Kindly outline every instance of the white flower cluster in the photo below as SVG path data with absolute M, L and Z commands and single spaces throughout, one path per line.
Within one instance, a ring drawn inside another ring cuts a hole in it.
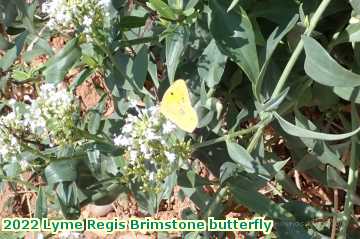
M 2 127 L 0 129 L 0 158 L 4 161 L 15 161 L 21 153 L 21 148 L 17 138 L 9 133 L 7 129 Z
M 189 148 L 187 144 L 179 141 L 174 134 L 177 127 L 160 113 L 159 107 L 155 106 L 147 109 L 141 109 L 134 104 L 131 104 L 135 114 L 128 114 L 120 135 L 114 139 L 114 144 L 125 149 L 127 162 L 127 166 L 125 169 L 125 178 L 133 182 L 140 182 L 144 191 L 154 190 L 159 188 L 165 178 L 171 174 L 174 170 L 178 169 L 180 161 L 188 156 L 189 152 Z
M 109 17 L 111 11 L 114 11 L 111 0 L 99 0 L 101 1 L 93 0 L 49 0 L 42 4 L 42 12 L 48 15 L 50 18 L 48 22 L 48 28 L 55 30 L 59 30 L 72 28 L 76 28 L 84 33 L 88 41 L 91 41 L 95 30 L 98 28 L 102 28 L 109 24 L 109 22 L 106 22 L 105 18 Z
M 76 106 L 74 100 L 74 96 L 65 89 L 61 89 L 52 84 L 44 84 L 40 86 L 40 90 L 36 99 L 32 99 L 26 95 L 25 102 L 18 102 L 13 99 L 8 101 L 8 105 L 11 109 L 11 112 L 0 117 L 0 158 L 5 161 L 16 160 L 19 156 L 22 150 L 20 141 L 24 139 L 48 144 L 51 146 L 64 144 L 72 140 L 72 130 L 74 126 L 73 114 L 76 110 Z

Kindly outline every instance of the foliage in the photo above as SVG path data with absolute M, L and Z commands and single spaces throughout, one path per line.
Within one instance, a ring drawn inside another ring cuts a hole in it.
M 360 11 L 358 1 L 328 0 L 175 0 L 117 0 L 43 1 L 0 0 L 1 27 L 0 46 L 3 52 L 0 61 L 1 86 L 0 181 L 30 185 L 16 178 L 26 170 L 42 178 L 45 184 L 39 188 L 35 215 L 46 218 L 49 206 L 61 209 L 65 218 L 79 218 L 81 207 L 89 203 L 104 204 L 110 203 L 122 193 L 132 193 L 144 213 L 151 215 L 157 212 L 161 201 L 170 197 L 176 185 L 200 209 L 183 218 L 222 218 L 237 205 L 242 205 L 255 214 L 275 220 L 274 238 L 316 238 L 329 237 L 331 233 L 328 222 L 337 220 L 341 228 L 336 233 L 339 238 L 355 238 L 354 206 L 360 204 L 359 198 L 356 194 L 359 164 L 359 117 L 356 105 L 360 103 Z M 191 94 L 192 103 L 199 117 L 198 129 L 190 134 L 177 129 L 156 111 L 166 89 L 177 79 L 185 79 Z M 342 212 L 301 202 L 304 195 L 286 173 L 295 171 L 306 174 L 322 187 L 344 191 L 347 195 Z M 77 100 L 61 98 L 55 89 L 61 90 L 64 85 L 69 89 L 61 91 L 64 95 L 98 74 L 103 78 L 109 92 L 100 92 L 102 97 L 97 106 L 80 115 Z M 37 90 L 37 98 L 14 101 L 5 93 L 10 86 L 30 84 Z M 194 159 L 200 160 L 215 175 L 216 181 L 201 177 L 194 164 Z M 49 43 L 54 34 L 69 39 L 63 49 L 55 54 Z M 109 96 L 114 101 L 115 111 L 110 117 L 104 116 L 106 100 Z M 35 58 L 44 54 L 50 57 L 47 63 L 32 68 L 29 63 Z M 283 141 L 284 149 L 279 151 L 267 137 L 269 129 L 274 137 Z M 67 75 L 73 68 L 81 71 L 69 84 L 63 84 Z M 209 238 L 209 232 L 185 233 L 186 238 Z M 270 184 L 278 196 L 264 195 L 259 190 Z M 204 193 L 203 188 L 210 185 L 217 191 L 212 194 Z M 52 92 L 42 93 L 45 87 L 50 87 Z M 137 140 L 130 143 L 125 140 Z

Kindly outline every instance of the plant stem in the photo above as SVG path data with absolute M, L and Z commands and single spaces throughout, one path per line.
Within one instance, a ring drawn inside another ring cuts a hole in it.
M 230 133 L 221 137 L 213 139 L 197 144 L 196 143 L 193 147 L 194 152 L 197 149 L 204 147 L 205 147 L 221 142 L 226 141 L 227 139 L 243 135 L 253 132 L 259 128 L 260 124 L 261 123 L 259 123 L 255 125 L 246 129 L 243 129 L 236 132 Z
M 263 131 L 263 126 L 259 127 L 254 135 L 247 148 L 248 153 L 251 153 L 255 148 L 258 143 L 258 142 L 262 135 Z
M 360 165 L 359 154 L 360 147 L 359 149 L 358 139 L 357 135 L 352 137 L 351 156 L 348 177 L 348 188 L 345 201 L 343 215 L 343 219 L 339 234 L 337 238 L 339 239 L 343 239 L 347 238 L 347 229 L 353 214 L 354 209 L 353 198 L 354 193 L 355 195 L 357 185 L 358 177 L 359 172 L 357 171 Z M 358 123 L 359 125 L 357 111 L 355 107 L 355 103 L 352 101 L 352 127 L 357 129 Z
M 290 58 L 280 78 L 272 95 L 272 99 L 279 95 L 283 88 L 291 72 L 304 47 L 304 44 L 301 38 L 298 43 L 296 48 Z M 320 19 L 323 13 L 331 1 L 332 0 L 323 0 L 319 6 L 311 19 L 310 23 L 304 34 L 304 35 L 308 36 L 312 33 Z

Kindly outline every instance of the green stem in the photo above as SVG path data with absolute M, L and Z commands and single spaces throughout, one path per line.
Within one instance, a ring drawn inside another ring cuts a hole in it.
M 205 147 L 218 143 L 225 141 L 230 138 L 231 138 L 243 135 L 248 134 L 257 130 L 260 124 L 260 123 L 246 129 L 243 129 L 233 133 L 230 133 L 221 137 L 213 139 L 200 143 L 194 145 L 193 148 L 194 151 L 200 148 Z
M 343 217 L 342 223 L 339 234 L 337 238 L 340 239 L 347 239 L 347 229 L 350 223 L 354 210 L 353 197 L 356 191 L 359 172 L 358 172 L 360 164 L 359 155 L 359 149 L 358 138 L 356 135 L 352 137 L 351 156 L 348 177 L 348 189 L 344 206 Z M 352 103 L 352 124 L 353 128 L 357 128 L 358 124 L 359 125 L 357 112 L 354 103 Z
M 279 95 L 283 88 L 289 75 L 301 53 L 303 49 L 304 45 L 304 44 L 301 38 L 296 48 L 290 58 L 280 78 L 272 95 L 272 99 Z M 320 19 L 323 13 L 331 1 L 332 0 L 323 0 L 314 14 L 310 22 L 309 26 L 306 30 L 304 34 L 304 35 L 308 36 L 312 33 Z
M 248 153 L 251 153 L 255 148 L 262 135 L 263 131 L 263 128 L 265 127 L 261 126 L 263 127 L 259 127 L 254 135 L 247 148 Z

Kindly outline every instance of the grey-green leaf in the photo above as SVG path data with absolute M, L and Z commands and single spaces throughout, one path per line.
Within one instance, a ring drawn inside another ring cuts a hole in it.
M 140 90 L 143 88 L 147 73 L 148 63 L 148 51 L 146 46 L 144 45 L 140 50 L 136 56 L 133 63 L 133 67 L 132 72 L 133 70 L 133 75 L 135 83 Z
M 199 60 L 198 65 L 198 72 L 200 76 L 206 83 L 208 87 L 212 88 L 217 85 L 220 81 L 223 73 L 224 73 L 225 65 L 227 60 L 227 56 L 223 54 L 222 53 L 218 48 L 216 44 L 215 40 L 212 40 L 206 48 L 203 53 Z
M 173 33 L 172 33 L 166 37 L 166 63 L 168 72 L 168 76 L 171 83 L 174 81 L 176 71 L 182 55 L 185 49 L 185 46 L 188 38 L 186 28 L 181 26 L 178 26 Z
M 78 42 L 77 38 L 72 39 L 74 40 L 69 41 L 61 51 L 50 59 L 46 64 L 46 68 L 43 73 L 45 77 L 45 80 L 50 83 L 57 83 L 61 82 L 64 78 L 64 77 L 73 66 L 80 58 L 81 54 L 81 51 L 77 43 Z
M 297 22 L 300 16 L 296 14 L 287 24 L 277 27 L 275 29 L 271 34 L 268 39 L 266 43 L 266 46 L 264 54 L 264 62 L 261 68 L 261 70 L 257 78 L 256 83 L 256 94 L 260 95 L 261 93 L 261 89 L 263 80 L 268 66 L 270 62 L 270 58 L 271 58 L 276 48 L 280 42 L 283 37 L 294 27 Z
M 239 144 L 227 141 L 226 144 L 228 153 L 232 160 L 233 160 L 237 163 L 246 171 L 250 173 L 255 173 L 257 169 L 258 170 L 256 166 L 258 165 L 258 164 L 252 156 L 240 145 Z
M 353 87 L 360 86 L 360 75 L 354 73 L 346 69 L 337 63 L 317 41 L 310 37 L 303 36 L 304 46 L 306 55 L 305 66 L 305 72 L 315 81 L 321 84 L 329 86 L 346 87 Z
M 294 136 L 308 138 L 323 140 L 332 141 L 345 139 L 350 137 L 356 134 L 360 131 L 360 127 L 355 130 L 348 133 L 342 134 L 331 134 L 316 132 L 303 128 L 301 128 L 289 122 L 282 118 L 279 114 L 275 113 L 274 114 L 274 115 L 278 121 L 283 130 L 289 134 Z
M 356 88 L 350 87 L 334 87 L 333 90 L 334 93 L 341 98 L 348 101 L 353 101 L 358 104 L 360 104 L 360 91 L 359 87 L 354 87 Z
M 245 188 L 239 187 L 235 185 L 230 186 L 231 191 L 234 195 L 234 199 L 239 203 L 247 207 L 257 213 L 264 216 L 268 216 L 273 219 L 276 219 L 288 221 L 294 221 L 294 216 L 284 208 L 278 204 L 267 198 L 255 190 L 249 188 Z
M 174 12 L 166 3 L 161 0 L 150 0 L 149 2 L 151 7 L 159 13 L 161 17 L 163 17 L 172 20 L 176 20 L 176 16 Z
M 40 219 L 48 217 L 47 216 L 48 211 L 47 208 L 47 198 L 44 190 L 43 187 L 40 187 L 37 195 L 36 204 L 35 213 L 35 217 Z
M 6 51 L 5 55 L 0 59 L 0 68 L 4 71 L 8 70 L 12 65 L 13 63 L 17 58 L 22 50 L 24 43 L 28 35 L 28 34 L 27 30 L 16 37 L 15 41 L 15 45 L 13 47 Z
M 224 1 L 214 0 L 210 0 L 210 7 L 212 11 L 211 15 L 210 30 L 216 41 L 216 43 L 221 51 L 228 56 L 241 67 L 251 81 L 254 82 L 259 73 L 259 66 L 254 33 L 252 25 L 249 18 L 244 10 L 239 5 L 240 15 L 235 11 L 227 12 L 228 6 Z
M 360 14 L 360 1 L 356 0 L 350 0 L 350 3 L 354 10 L 357 14 Z
M 45 169 L 45 176 L 47 181 L 50 185 L 55 183 L 73 181 L 77 178 L 78 174 L 77 173 L 77 166 L 79 162 L 78 160 L 58 160 L 60 161 L 55 161 L 49 164 Z

